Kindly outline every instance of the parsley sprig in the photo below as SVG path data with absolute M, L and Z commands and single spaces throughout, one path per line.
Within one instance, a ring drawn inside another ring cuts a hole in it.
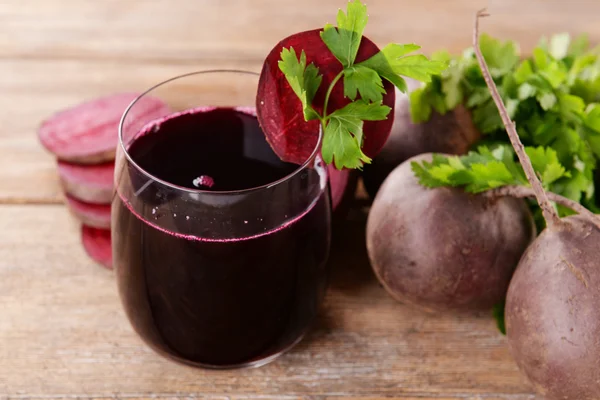
M 282 49 L 279 65 L 292 89 L 302 103 L 304 117 L 306 121 L 319 120 L 323 130 L 322 156 L 325 162 L 329 164 L 333 162 L 338 169 L 347 168 L 361 168 L 364 163 L 370 163 L 370 158 L 362 152 L 364 122 L 385 120 L 392 109 L 383 104 L 384 87 L 383 80 L 391 81 L 401 92 L 406 92 L 407 88 L 403 75 L 426 82 L 430 81 L 432 75 L 441 73 L 447 67 L 447 62 L 440 60 L 430 60 L 421 54 L 410 54 L 421 48 L 414 44 L 390 44 L 365 61 L 356 63 L 356 57 L 368 19 L 366 6 L 357 0 L 348 3 L 347 12 L 339 10 L 337 17 L 337 28 L 327 23 L 321 33 L 321 38 L 329 50 L 341 64 L 343 68 L 327 88 L 321 114 L 313 107 L 313 100 L 322 83 L 322 78 L 317 67 L 312 63 L 308 65 L 304 49 L 298 54 L 293 47 Z M 340 80 L 343 80 L 344 96 L 352 101 L 344 107 L 333 111 L 328 109 L 331 93 Z
M 594 174 L 600 155 L 600 94 L 600 49 L 589 49 L 587 38 L 583 36 L 571 40 L 568 34 L 559 34 L 547 39 L 542 39 L 529 57 L 521 58 L 517 43 L 510 41 L 503 42 L 486 35 L 481 35 L 480 47 L 501 96 L 524 144 L 540 153 L 555 155 L 556 160 L 547 172 L 536 169 L 547 189 L 581 203 L 590 209 L 597 211 L 594 199 Z M 473 49 L 469 48 L 459 57 L 454 58 L 443 52 L 432 55 L 432 59 L 449 61 L 449 68 L 422 87 L 411 93 L 411 111 L 414 122 L 428 121 L 433 111 L 444 114 L 462 103 L 468 108 L 478 129 L 485 135 L 483 143 L 488 145 L 509 143 L 506 132 L 477 63 Z M 504 168 L 497 168 L 495 173 L 490 172 L 488 182 L 479 181 L 476 187 L 482 191 L 492 187 L 507 177 Z M 456 186 L 450 178 L 446 185 Z M 562 216 L 570 212 L 565 209 L 561 209 Z M 426 169 L 435 167 L 422 166 Z
M 463 156 L 446 156 L 435 154 L 431 162 L 412 162 L 411 166 L 420 183 L 427 187 L 439 187 L 446 186 L 463 187 L 468 193 L 479 193 L 491 189 L 508 185 L 516 185 L 529 186 L 528 182 L 520 165 L 515 159 L 515 155 L 511 145 L 504 145 L 489 146 L 483 145 Z M 569 178 L 570 174 L 560 162 L 555 149 L 540 147 L 525 147 L 526 152 L 532 163 L 534 169 L 547 189 L 554 183 L 564 177 Z

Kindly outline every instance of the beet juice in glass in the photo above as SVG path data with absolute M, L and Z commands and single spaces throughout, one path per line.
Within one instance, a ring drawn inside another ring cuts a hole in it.
M 258 75 L 240 71 L 205 71 L 177 77 L 155 86 L 140 97 L 152 96 L 165 101 L 174 112 L 159 119 L 147 118 L 136 100 L 126 111 L 121 122 L 116 174 L 117 194 L 114 198 L 112 221 L 114 259 L 120 295 L 127 315 L 133 327 L 146 343 L 159 353 L 181 362 L 204 367 L 221 368 L 261 365 L 275 358 L 300 340 L 313 320 L 325 291 L 328 273 L 327 262 L 330 244 L 330 205 L 327 170 L 321 158 L 318 144 L 302 165 L 283 163 L 270 148 L 254 114 Z

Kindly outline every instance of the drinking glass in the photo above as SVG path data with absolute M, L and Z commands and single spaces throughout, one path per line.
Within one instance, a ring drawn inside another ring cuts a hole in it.
M 147 164 L 153 154 L 144 154 L 146 164 L 143 168 L 130 147 L 138 140 L 152 135 L 160 121 L 148 116 L 141 105 L 149 97 L 161 99 L 175 112 L 212 107 L 242 110 L 249 116 L 254 112 L 258 75 L 245 71 L 220 70 L 196 72 L 172 78 L 151 88 L 135 100 L 124 113 L 120 124 L 115 177 L 116 193 L 112 205 L 112 237 L 115 268 L 120 296 L 127 316 L 137 334 L 155 351 L 179 362 L 207 368 L 227 368 L 262 365 L 274 359 L 300 341 L 314 319 L 325 292 L 328 274 L 327 260 L 330 246 L 331 209 L 327 170 L 320 156 L 321 132 L 317 145 L 309 158 L 279 179 L 254 187 L 221 191 L 183 186 L 163 179 L 152 172 L 170 166 Z M 196 135 L 213 135 L 191 155 L 188 148 L 180 156 L 190 158 L 190 166 L 199 161 L 249 159 L 265 151 L 266 141 L 246 136 L 234 146 L 229 142 L 226 125 L 222 130 L 203 132 L 203 124 L 191 127 Z M 238 168 L 239 182 L 254 178 L 243 168 Z M 177 158 L 182 150 L 174 146 L 172 156 Z

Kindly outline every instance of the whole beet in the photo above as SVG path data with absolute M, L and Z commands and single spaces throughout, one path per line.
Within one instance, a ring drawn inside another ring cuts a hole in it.
M 479 19 L 489 15 L 484 9 L 476 13 L 473 35 L 473 47 L 485 81 L 498 110 L 504 126 L 545 220 L 546 228 L 532 244 L 519 263 L 508 292 L 505 313 L 508 340 L 512 354 L 520 369 L 531 381 L 538 393 L 555 400 L 600 400 L 600 218 L 577 201 L 546 191 L 535 171 L 491 74 L 479 45 Z M 578 213 L 575 217 L 560 218 L 551 200 Z
M 411 117 L 409 96 L 396 89 L 396 97 L 394 111 L 394 119 L 389 137 L 380 153 L 373 160 L 371 164 L 364 164 L 363 177 L 365 188 L 370 196 L 374 198 L 379 188 L 385 179 L 393 169 L 409 158 L 424 153 L 445 153 L 458 155 L 467 153 L 471 146 L 478 141 L 481 135 L 474 125 L 469 111 L 461 105 L 443 115 L 434 111 L 429 121 L 422 123 L 413 123 Z M 406 79 L 410 91 L 415 89 L 421 84 L 415 80 Z
M 535 229 L 529 209 L 523 200 L 505 197 L 493 199 L 480 195 L 467 194 L 461 189 L 447 187 L 428 189 L 419 184 L 411 169 L 411 162 L 431 159 L 430 153 L 410 158 L 395 169 L 384 182 L 373 203 L 367 222 L 367 246 L 371 264 L 379 280 L 390 294 L 396 299 L 430 311 L 473 311 L 489 309 L 504 299 L 511 277 L 522 254 L 535 235 Z
M 600 245 L 600 229 L 579 215 L 561 219 L 562 224 L 556 229 L 545 229 L 526 251 L 516 271 L 508 291 L 505 315 L 508 341 L 511 352 L 520 369 L 529 379 L 540 393 L 553 399 L 591 400 L 600 399 Z

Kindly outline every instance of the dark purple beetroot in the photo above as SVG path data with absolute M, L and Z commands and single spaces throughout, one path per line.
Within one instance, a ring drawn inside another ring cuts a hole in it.
M 396 90 L 395 116 L 389 137 L 382 150 L 373 160 L 371 164 L 365 164 L 363 172 L 363 178 L 366 190 L 373 199 L 382 183 L 395 167 L 411 157 L 425 153 L 465 154 L 475 142 L 479 140 L 480 134 L 473 124 L 470 113 L 464 106 L 460 105 L 455 109 L 443 115 L 434 111 L 429 121 L 424 123 L 413 123 L 411 118 L 409 96 Z M 410 91 L 418 88 L 419 82 L 408 78 L 406 80 Z
M 90 101 L 62 111 L 52 116 L 43 122 L 38 132 L 39 139 L 44 146 L 61 160 L 83 164 L 95 164 L 114 160 L 118 139 L 118 127 L 121 117 L 128 106 L 139 94 L 133 93 L 121 93 Z M 144 119 L 148 120 L 169 114 L 169 109 L 165 103 L 158 99 L 150 97 L 145 97 L 139 101 L 132 111 L 135 115 L 132 120 Z
M 257 96 L 257 114 L 259 122 L 270 144 L 278 156 L 284 161 L 301 164 L 308 158 L 314 149 L 318 139 L 319 121 L 305 122 L 301 102 L 291 88 L 278 66 L 282 49 L 293 47 L 298 55 L 304 50 L 306 54 L 307 64 L 314 63 L 324 77 L 313 102 L 314 108 L 321 114 L 326 91 L 331 82 L 342 69 L 340 62 L 334 57 L 320 37 L 321 28 L 294 34 L 281 41 L 271 50 L 264 63 L 260 78 Z M 370 157 L 376 156 L 387 140 L 393 121 L 393 110 L 386 120 L 365 122 L 364 131 L 363 152 Z M 351 101 L 344 97 L 341 79 L 333 90 L 328 105 L 328 114 L 346 105 Z M 379 51 L 378 47 L 364 35 L 355 62 L 364 61 Z M 384 80 L 384 87 L 387 92 L 384 96 L 383 103 L 393 108 L 395 98 L 394 85 Z
M 458 188 L 441 187 L 430 189 L 420 185 L 411 168 L 411 161 L 431 160 L 431 154 L 422 154 L 406 161 L 395 169 L 388 177 L 377 194 L 370 211 L 367 224 L 367 248 L 372 267 L 378 278 L 390 295 L 400 301 L 428 311 L 470 312 L 488 310 L 504 299 L 512 274 L 529 243 L 535 238 L 535 228 L 530 211 L 523 200 L 507 197 L 492 199 L 481 194 L 477 195 L 469 194 Z
M 82 223 L 91 227 L 102 229 L 110 229 L 111 219 L 111 206 L 102 204 L 93 204 L 80 201 L 68 195 L 66 195 L 67 206 L 74 216 L 78 218 Z
M 81 233 L 81 238 L 84 249 L 89 256 L 95 261 L 101 265 L 109 269 L 112 269 L 112 259 L 111 236 L 110 230 L 93 228 L 82 224 Z
M 328 167 L 330 186 L 332 207 L 334 211 L 339 205 L 344 197 L 348 184 L 350 173 L 350 171 L 346 169 L 342 170 L 337 170 L 332 163 Z
M 66 194 L 79 200 L 90 203 L 97 204 L 110 204 L 112 199 L 113 189 L 114 161 L 112 162 L 96 165 L 81 165 L 58 161 L 58 172 L 61 184 Z
M 597 292 L 600 285 L 600 248 L 600 229 L 581 216 L 570 216 L 561 220 L 562 224 L 559 229 L 545 229 L 524 254 L 509 287 L 505 313 L 508 343 L 512 354 L 521 371 L 528 377 L 538 392 L 550 399 L 588 400 L 600 398 L 599 342 L 600 328 L 600 297 Z

